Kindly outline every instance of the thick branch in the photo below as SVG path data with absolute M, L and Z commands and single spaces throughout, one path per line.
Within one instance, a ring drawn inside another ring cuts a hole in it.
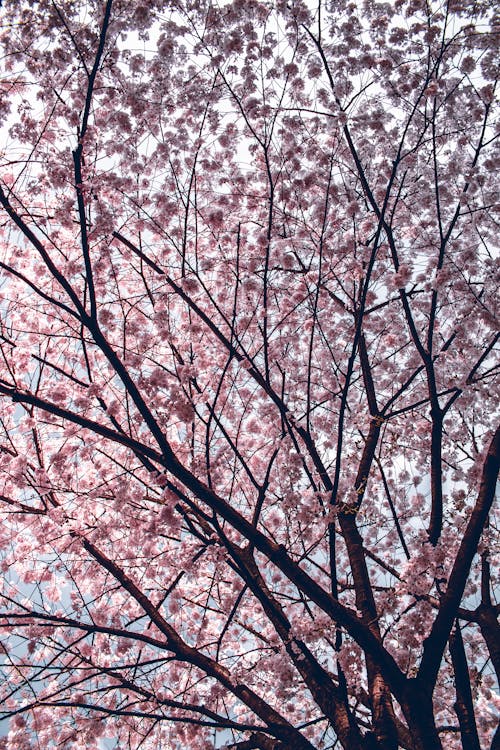
M 457 621 L 450 637 L 449 646 L 454 672 L 456 696 L 455 709 L 459 721 L 463 750 L 481 750 L 475 719 L 469 671 L 460 627 Z
M 149 599 L 126 574 L 122 569 L 87 539 L 82 539 L 83 546 L 102 567 L 110 572 L 121 585 L 140 605 L 151 620 L 167 639 L 167 646 L 179 659 L 195 666 L 202 670 L 206 675 L 215 679 L 238 698 L 266 723 L 271 733 L 277 738 L 290 743 L 289 747 L 298 750 L 313 750 L 312 745 L 282 716 L 252 690 L 242 683 L 234 681 L 228 669 L 222 666 L 199 650 L 186 644 L 176 631 L 165 619 Z
M 442 599 L 438 614 L 432 627 L 430 634 L 424 643 L 424 650 L 419 673 L 419 680 L 424 684 L 430 686 L 434 685 L 446 645 L 461 601 L 473 558 L 477 552 L 478 544 L 489 514 L 494 498 L 500 463 L 500 428 L 498 428 L 490 444 L 483 466 L 482 477 L 478 497 L 454 562 L 446 592 Z

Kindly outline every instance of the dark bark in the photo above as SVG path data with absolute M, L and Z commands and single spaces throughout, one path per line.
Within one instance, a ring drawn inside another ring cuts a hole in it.
M 454 706 L 459 722 L 463 750 L 481 750 L 475 719 L 469 671 L 460 627 L 457 621 L 450 637 L 449 646 L 454 672 L 456 696 L 456 701 Z
M 492 601 L 490 587 L 490 581 L 491 577 L 490 572 L 489 553 L 486 549 L 481 556 L 481 603 L 476 611 L 477 619 L 482 635 L 486 643 L 496 674 L 498 683 L 500 684 L 500 626 L 498 622 L 498 611 Z
M 107 570 L 140 605 L 151 620 L 166 638 L 166 647 L 175 654 L 178 659 L 199 668 L 206 674 L 216 680 L 252 710 L 266 725 L 273 736 L 283 741 L 290 750 L 313 750 L 311 743 L 283 717 L 251 689 L 241 683 L 235 683 L 232 679 L 229 671 L 197 649 L 188 645 L 165 619 L 154 605 L 116 563 L 111 560 L 100 550 L 87 540 L 82 538 L 82 545 L 102 567 Z
M 430 388 L 432 426 L 431 433 L 431 493 L 432 499 L 431 514 L 428 531 L 429 540 L 432 545 L 436 546 L 439 540 L 441 534 L 443 521 L 443 499 L 442 476 L 442 444 L 443 416 L 435 391 L 434 375 L 432 371 L 432 389 Z
M 481 604 L 477 611 L 477 620 L 483 637 L 486 643 L 491 660 L 497 676 L 497 680 L 500 685 L 500 626 L 498 622 L 498 616 L 495 607 Z
M 500 463 L 500 427 L 496 432 L 492 439 L 484 462 L 480 487 L 476 503 L 472 512 L 450 575 L 447 589 L 442 598 L 439 610 L 430 633 L 424 644 L 424 650 L 419 671 L 419 679 L 423 685 L 434 685 L 444 652 L 463 594 L 473 559 L 477 551 L 480 538 L 485 526 L 494 498 Z
M 408 681 L 405 699 L 401 703 L 413 743 L 413 750 L 444 750 L 435 724 L 432 700 L 433 684 L 426 689 L 417 678 Z

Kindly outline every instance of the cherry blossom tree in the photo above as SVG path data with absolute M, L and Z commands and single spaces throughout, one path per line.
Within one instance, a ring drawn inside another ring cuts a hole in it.
M 490 0 L 402 0 L 366 2 L 279 0 L 4 0 L 1 11 L 0 306 L 1 712 L 4 750 L 64 748 L 290 750 L 483 750 L 500 747 L 494 695 L 500 668 L 500 642 L 495 595 L 496 518 L 492 509 L 499 464 L 496 288 L 498 284 L 495 173 L 499 160 L 495 126 L 498 20 Z

